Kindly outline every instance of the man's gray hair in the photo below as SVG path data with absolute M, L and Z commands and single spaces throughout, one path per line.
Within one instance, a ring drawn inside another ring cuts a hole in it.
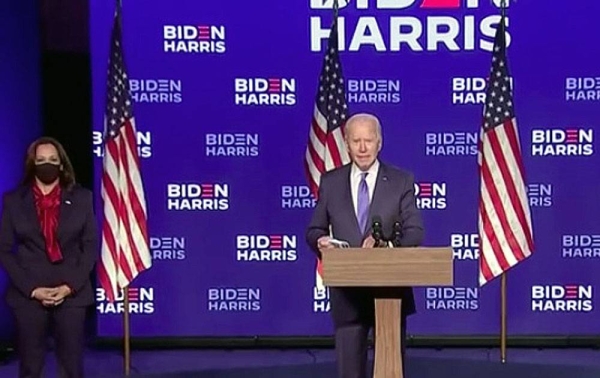
M 346 129 L 349 129 L 353 122 L 358 121 L 369 121 L 376 125 L 376 132 L 379 139 L 380 140 L 382 140 L 382 136 L 381 125 L 379 120 L 375 115 L 368 113 L 359 113 L 352 115 L 346 122 Z

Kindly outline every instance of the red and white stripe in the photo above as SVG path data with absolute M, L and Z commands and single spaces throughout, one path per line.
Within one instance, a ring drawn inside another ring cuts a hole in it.
M 102 236 L 101 259 L 99 266 L 98 277 L 109 301 L 113 301 L 141 272 L 151 267 L 152 263 L 151 259 L 147 226 L 147 213 L 145 196 L 140 171 L 140 164 L 137 147 L 135 122 L 134 118 L 126 119 L 117 137 L 109 140 L 105 146 L 101 187 L 101 193 L 103 201 L 104 219 L 102 226 Z
M 315 107 L 309 134 L 309 140 L 306 151 L 304 163 L 311 191 L 317 197 L 321 176 L 326 172 L 351 162 L 344 140 L 344 125 L 335 128 L 333 132 L 328 133 L 327 122 L 326 118 L 321 114 L 317 106 Z M 324 289 L 322 278 L 322 264 L 318 259 L 316 271 L 316 286 L 320 289 Z
M 480 260 L 479 282 L 482 286 L 508 270 L 532 254 L 534 247 L 530 209 L 527 196 L 524 175 L 524 170 L 515 118 L 488 131 L 482 131 L 480 138 L 478 160 L 481 183 L 478 220 L 480 243 Z
M 343 125 L 337 128 L 332 132 L 328 134 L 327 127 L 327 121 L 316 106 L 315 107 L 309 134 L 309 141 L 305 155 L 305 167 L 309 179 L 309 183 L 312 193 L 318 193 L 321 175 L 328 171 L 346 164 L 350 161 L 344 140 L 344 130 Z

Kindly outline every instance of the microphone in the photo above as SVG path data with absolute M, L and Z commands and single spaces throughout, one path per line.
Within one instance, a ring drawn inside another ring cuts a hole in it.
M 380 216 L 376 215 L 372 217 L 372 237 L 374 238 L 376 247 L 377 246 L 379 246 L 383 238 L 382 221 Z
M 399 221 L 395 221 L 393 224 L 392 239 L 391 237 L 392 242 L 395 247 L 399 247 L 400 245 L 400 241 L 402 232 L 401 229 L 401 225 Z

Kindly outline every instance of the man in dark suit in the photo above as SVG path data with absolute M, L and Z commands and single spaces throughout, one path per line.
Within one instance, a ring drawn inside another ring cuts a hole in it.
M 28 150 L 24 183 L 4 196 L 0 226 L 0 263 L 8 274 L 10 283 L 6 293 L 6 300 L 15 315 L 19 358 L 19 378 L 38 378 L 42 376 L 46 353 L 47 330 L 52 326 L 56 343 L 56 351 L 61 377 L 76 378 L 83 377 L 83 362 L 86 308 L 94 303 L 93 287 L 90 276 L 96 260 L 98 239 L 92 192 L 76 184 L 72 167 L 64 149 L 55 139 L 41 138 L 32 144 Z
M 346 145 L 352 162 L 324 174 L 321 179 L 317 204 L 306 234 L 307 243 L 320 258 L 321 251 L 332 247 L 331 238 L 347 241 L 351 247 L 375 247 L 375 240 L 371 234 L 371 219 L 375 216 L 381 217 L 384 234 L 391 235 L 394 222 L 400 222 L 401 234 L 395 245 L 403 247 L 419 246 L 423 240 L 424 230 L 421 215 L 416 206 L 414 191 L 414 178 L 411 173 L 383 163 L 378 158 L 382 145 L 381 127 L 377 118 L 369 114 L 357 114 L 348 119 L 346 126 Z M 406 337 L 406 317 L 416 312 L 412 288 L 342 288 L 330 287 L 331 311 L 334 325 L 338 374 L 340 378 L 365 378 L 367 374 L 367 348 L 368 332 L 374 325 L 374 297 L 402 298 L 402 320 L 401 336 L 404 341 Z M 406 351 L 402 342 L 402 357 Z

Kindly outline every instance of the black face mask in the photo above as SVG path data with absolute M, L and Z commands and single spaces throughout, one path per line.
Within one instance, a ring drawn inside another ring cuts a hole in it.
M 59 176 L 60 172 L 60 166 L 55 164 L 49 163 L 42 163 L 44 164 L 35 165 L 35 175 L 42 183 L 46 184 L 50 184 L 54 182 Z

